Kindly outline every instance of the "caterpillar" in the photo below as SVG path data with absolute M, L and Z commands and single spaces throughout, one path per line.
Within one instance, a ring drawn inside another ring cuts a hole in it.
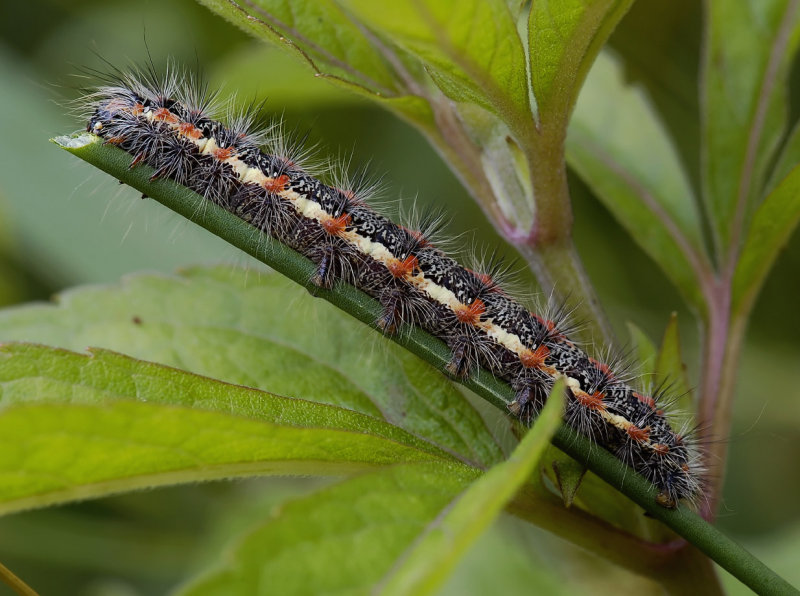
M 434 243 L 435 221 L 413 226 L 398 225 L 368 205 L 366 193 L 340 184 L 327 185 L 307 169 L 276 128 L 258 128 L 255 108 L 237 115 L 194 77 L 172 67 L 161 77 L 152 70 L 116 71 L 79 100 L 87 131 L 131 154 L 131 168 L 143 163 L 153 167 L 152 179 L 164 177 L 190 189 L 311 260 L 316 266 L 311 283 L 326 289 L 338 283 L 351 284 L 377 300 L 383 309 L 375 325 L 388 335 L 408 326 L 417 326 L 446 342 L 451 355 L 445 370 L 454 377 L 466 377 L 481 366 L 510 385 L 516 394 L 508 412 L 528 424 L 542 407 L 557 378 L 566 383 L 565 423 L 626 463 L 658 488 L 657 503 L 672 509 L 682 500 L 694 500 L 701 490 L 699 454 L 689 435 L 674 431 L 662 406 L 663 395 L 635 387 L 628 375 L 592 357 L 570 338 L 564 318 L 533 313 L 502 284 L 501 268 L 493 264 L 467 269 Z M 227 123 L 217 119 L 220 112 L 228 112 Z

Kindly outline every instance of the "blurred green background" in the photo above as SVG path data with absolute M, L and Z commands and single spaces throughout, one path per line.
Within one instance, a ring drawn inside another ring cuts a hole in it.
M 79 76 L 82 68 L 144 61 L 148 47 L 157 65 L 170 56 L 180 63 L 199 64 L 215 84 L 235 93 L 242 102 L 267 97 L 266 112 L 279 115 L 319 145 L 322 158 L 352 157 L 354 165 L 370 159 L 377 174 L 384 174 L 385 198 L 439 204 L 453 218 L 449 230 L 470 244 L 495 246 L 501 243 L 455 178 L 418 133 L 386 112 L 327 85 L 292 57 L 259 44 L 190 0 L 124 1 L 2 0 L 0 7 L 0 271 L 0 307 L 50 298 L 59 291 L 82 283 L 111 283 L 131 271 L 171 271 L 184 265 L 202 263 L 250 263 L 233 248 L 192 225 L 48 143 L 50 137 L 83 128 L 65 105 L 87 81 Z M 159 490 L 0 518 L 0 559 L 44 594 L 160 594 L 216 559 L 230 538 L 281 500 L 313 489 L 322 481 L 271 479 Z M 718 524 L 793 582 L 800 583 L 797 555 L 800 550 L 800 472 L 800 389 L 797 293 L 800 288 L 800 238 L 795 236 L 773 271 L 757 306 L 742 361 L 731 437 L 728 476 Z M 633 321 L 658 342 L 671 312 L 678 310 L 691 380 L 696 383 L 697 332 L 676 291 L 573 176 L 576 241 L 591 277 L 621 337 L 625 337 L 625 321 Z M 540 564 L 550 567 L 554 578 L 570 588 L 610 586 L 640 588 L 638 581 L 540 531 L 504 520 L 479 542 L 446 590 L 455 594 L 469 587 L 525 593 L 526 580 Z M 648 21 L 648 10 L 642 1 L 611 40 L 632 77 L 647 66 L 646 57 L 625 47 L 626 29 Z M 685 68 L 688 80 L 695 76 L 699 38 L 699 9 L 686 13 Z M 747 592 L 733 580 L 725 582 L 734 591 Z

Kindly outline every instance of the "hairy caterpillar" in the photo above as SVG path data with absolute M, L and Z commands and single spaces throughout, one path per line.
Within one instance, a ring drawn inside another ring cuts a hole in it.
M 446 371 L 462 378 L 481 366 L 510 384 L 517 395 L 509 410 L 526 423 L 540 410 L 556 379 L 565 378 L 567 389 L 566 423 L 611 452 L 659 488 L 658 504 L 672 508 L 682 499 L 692 499 L 700 491 L 698 456 L 690 440 L 672 429 L 657 396 L 635 389 L 622 373 L 593 358 L 569 339 L 562 317 L 547 318 L 531 312 L 502 287 L 497 266 L 467 269 L 443 252 L 431 240 L 435 223 L 407 227 L 393 223 L 369 206 L 362 191 L 325 184 L 305 170 L 282 136 L 269 129 L 258 131 L 252 112 L 228 119 L 228 124 L 216 120 L 215 96 L 191 78 L 173 70 L 162 78 L 151 72 L 118 73 L 82 99 L 88 131 L 132 154 L 131 168 L 143 162 L 154 169 L 153 178 L 166 177 L 190 189 L 312 260 L 317 267 L 312 282 L 326 288 L 340 282 L 353 285 L 377 299 L 384 309 L 375 324 L 388 334 L 404 326 L 418 326 L 447 343 L 451 356 Z

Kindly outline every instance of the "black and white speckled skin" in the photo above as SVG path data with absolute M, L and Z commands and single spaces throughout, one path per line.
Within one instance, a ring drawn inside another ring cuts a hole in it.
M 127 76 L 114 86 L 102 87 L 87 99 L 91 112 L 87 129 L 132 154 L 135 163 L 146 163 L 155 169 L 154 177 L 168 177 L 188 187 L 311 259 L 318 266 L 313 282 L 328 288 L 338 282 L 351 283 L 379 300 L 385 311 L 376 324 L 388 333 L 404 325 L 418 325 L 447 343 L 453 356 L 446 370 L 454 375 L 468 375 L 479 365 L 511 384 L 517 395 L 509 410 L 527 422 L 538 412 L 557 378 L 566 377 L 568 400 L 564 421 L 612 452 L 660 488 L 659 503 L 672 508 L 681 498 L 693 498 L 699 491 L 696 451 L 687 440 L 674 432 L 653 398 L 641 394 L 566 338 L 554 323 L 535 315 L 499 288 L 488 273 L 470 271 L 432 245 L 423 234 L 400 226 L 373 210 L 354 191 L 327 186 L 285 156 L 262 151 L 257 134 L 212 120 L 190 94 L 174 84 L 151 86 Z

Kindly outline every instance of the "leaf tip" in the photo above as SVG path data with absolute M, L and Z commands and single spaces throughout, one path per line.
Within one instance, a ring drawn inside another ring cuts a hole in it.
M 565 458 L 561 460 L 556 460 L 552 462 L 551 466 L 556 479 L 558 488 L 561 494 L 564 506 L 567 508 L 571 507 L 574 501 L 577 491 L 581 484 L 587 470 L 585 466 L 570 458 Z
M 97 141 L 99 137 L 86 132 L 70 135 L 61 135 L 50 139 L 50 141 L 62 148 L 67 150 L 74 149 L 79 149 L 89 145 Z

